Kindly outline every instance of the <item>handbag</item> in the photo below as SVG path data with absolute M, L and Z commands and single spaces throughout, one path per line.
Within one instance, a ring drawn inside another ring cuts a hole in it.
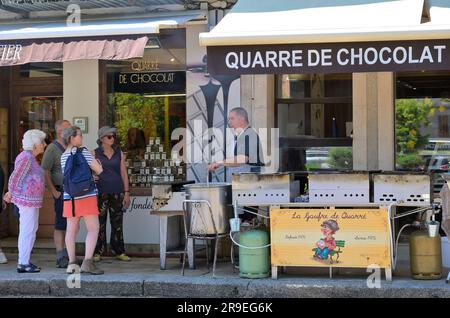
M 12 204 L 13 208 L 12 209 L 12 215 L 17 218 L 20 218 L 20 215 L 18 206 L 17 206 L 14 204 Z

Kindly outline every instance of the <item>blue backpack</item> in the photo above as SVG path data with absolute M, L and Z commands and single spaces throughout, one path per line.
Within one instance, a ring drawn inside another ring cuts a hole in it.
M 71 197 L 73 214 L 74 216 L 75 197 L 80 197 L 88 194 L 95 191 L 96 187 L 93 178 L 91 169 L 82 152 L 87 148 L 77 148 L 76 153 L 71 152 L 66 162 L 64 172 L 64 191 Z

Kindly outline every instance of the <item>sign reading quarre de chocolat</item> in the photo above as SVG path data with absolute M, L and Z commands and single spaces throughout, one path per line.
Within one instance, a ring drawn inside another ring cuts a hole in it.
M 135 93 L 180 93 L 185 93 L 186 87 L 186 73 L 182 71 L 178 71 L 166 72 L 160 71 L 162 72 L 143 72 L 121 73 L 113 73 L 108 76 L 113 76 L 114 88 L 114 92 Z
M 212 74 L 256 74 L 291 73 L 334 73 L 357 72 L 402 71 L 450 69 L 450 40 L 428 40 L 426 41 L 402 41 L 318 44 L 255 45 L 243 46 L 212 46 L 207 48 L 208 58 L 208 71 Z

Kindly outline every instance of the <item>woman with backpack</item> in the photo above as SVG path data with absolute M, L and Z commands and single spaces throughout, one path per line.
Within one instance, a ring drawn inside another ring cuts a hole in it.
M 103 170 L 101 165 L 92 155 L 87 148 L 82 148 L 82 134 L 79 127 L 74 126 L 68 128 L 63 131 L 63 140 L 67 147 L 65 152 L 61 155 L 61 166 L 64 176 L 64 201 L 63 216 L 67 219 L 66 240 L 66 246 L 69 257 L 69 263 L 66 272 L 71 274 L 77 271 L 78 267 L 76 259 L 75 242 L 79 229 L 80 218 L 84 218 L 87 230 L 87 234 L 85 244 L 85 256 L 81 268 L 81 273 L 87 273 L 95 275 L 102 275 L 104 271 L 96 267 L 93 261 L 93 256 L 99 232 L 99 214 L 97 202 L 97 190 L 92 177 L 92 171 L 96 174 L 101 174 Z M 79 180 L 87 180 L 85 184 L 80 187 Z
M 19 254 L 17 270 L 20 273 L 36 273 L 41 271 L 41 268 L 35 265 L 30 262 L 30 256 L 35 242 L 39 221 L 39 210 L 42 206 L 45 186 L 44 172 L 39 163 L 37 162 L 36 157 L 44 152 L 46 144 L 45 142 L 46 134 L 39 130 L 34 129 L 26 131 L 23 137 L 22 144 L 23 151 L 16 157 L 14 170 L 9 179 L 8 187 L 9 191 L 5 194 L 4 199 L 7 203 L 13 203 L 19 208 L 19 231 L 18 246 Z
M 125 157 L 123 153 L 115 144 L 117 136 L 117 129 L 109 126 L 104 126 L 98 130 L 98 141 L 99 147 L 95 150 L 94 155 L 100 162 L 104 170 L 97 182 L 99 195 L 98 195 L 100 231 L 96 249 L 94 256 L 94 261 L 100 261 L 102 255 L 106 252 L 107 246 L 106 226 L 109 213 L 111 228 L 111 236 L 110 243 L 112 252 L 118 260 L 125 261 L 131 261 L 130 257 L 125 254 L 124 240 L 123 235 L 123 210 L 128 208 L 130 204 L 129 187 L 129 183 L 127 171 L 125 164 Z

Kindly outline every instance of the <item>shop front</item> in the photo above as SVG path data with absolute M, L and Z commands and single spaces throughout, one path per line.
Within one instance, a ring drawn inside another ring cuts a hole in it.
M 274 171 L 267 169 L 266 173 L 285 171 L 301 183 L 298 201 L 279 201 L 275 186 L 263 194 L 266 183 L 258 181 L 271 176 L 233 177 L 233 197 L 243 201 L 240 207 L 255 206 L 270 210 L 271 254 L 274 278 L 277 266 L 367 267 L 372 264 L 385 269 L 388 280 L 394 264 L 394 244 L 398 224 L 393 207 L 398 206 L 399 211 L 411 210 L 415 207 L 430 205 L 442 186 L 433 179 L 446 170 L 446 143 L 450 135 L 446 126 L 447 114 L 450 26 L 441 18 L 450 12 L 449 6 L 438 1 L 369 1 L 357 5 L 349 1 L 325 1 L 319 5 L 312 5 L 299 1 L 242 1 L 237 3 L 219 24 L 209 32 L 200 34 L 200 43 L 208 48 L 208 70 L 212 76 L 241 75 L 242 104 L 251 114 L 253 128 L 279 128 L 279 169 Z M 387 192 L 379 189 L 387 185 L 390 174 L 404 180 Z M 422 189 L 412 189 L 409 182 L 423 177 L 427 179 Z M 332 255 L 321 255 L 330 241 L 334 242 Z M 260 195 L 267 198 L 258 202 L 246 198 Z M 257 182 L 253 187 L 240 181 L 246 178 Z M 400 17 L 396 14 L 399 10 L 405 13 Z
M 186 126 L 186 109 L 189 78 L 187 60 L 193 65 L 203 59 L 202 51 L 191 39 L 193 35 L 206 30 L 205 11 L 188 10 L 145 15 L 129 15 L 123 19 L 87 21 L 79 27 L 64 27 L 57 23 L 36 24 L 31 33 L 21 24 L 0 28 L 0 38 L 6 49 L 14 44 L 20 51 L 15 54 L 6 52 L 1 60 L 0 74 L 2 81 L 0 92 L 1 136 L 0 160 L 5 171 L 11 171 L 15 157 L 20 150 L 21 137 L 27 129 L 40 129 L 47 133 L 49 143 L 55 138 L 54 125 L 57 120 L 66 119 L 82 128 L 86 147 L 92 150 L 97 147 L 97 131 L 101 126 L 108 125 L 116 127 L 119 132 L 119 144 L 125 153 L 132 199 L 130 208 L 125 212 L 125 244 L 143 244 L 147 248 L 135 250 L 144 253 L 154 253 L 159 243 L 159 217 L 148 215 L 152 200 L 151 183 L 182 183 L 186 181 L 186 166 L 177 157 L 172 157 L 171 150 L 176 140 L 172 140 L 171 136 L 174 129 Z M 54 213 L 51 195 L 47 193 L 45 203 L 40 213 L 39 238 L 51 238 L 53 234 Z M 17 220 L 9 215 L 8 225 L 2 224 L 2 235 L 17 236 Z M 178 244 L 180 220 L 174 220 L 171 225 L 175 230 L 174 244 Z M 80 241 L 85 233 L 83 228 L 80 232 Z M 200 90 L 193 83 L 191 90 Z

